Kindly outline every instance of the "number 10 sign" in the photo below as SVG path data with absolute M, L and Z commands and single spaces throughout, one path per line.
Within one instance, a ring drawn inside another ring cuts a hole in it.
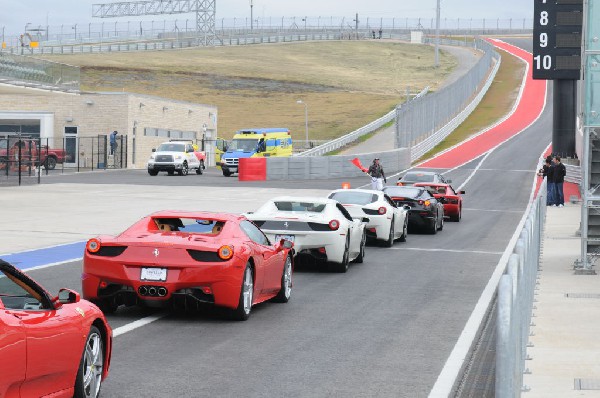
M 544 79 L 548 80 L 561 79 L 576 80 L 580 79 L 583 11 L 583 0 L 534 0 L 533 58 L 532 78 L 537 79 Z

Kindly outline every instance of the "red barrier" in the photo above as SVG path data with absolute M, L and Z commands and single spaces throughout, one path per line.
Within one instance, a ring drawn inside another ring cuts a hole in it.
M 238 181 L 266 181 L 266 158 L 262 157 L 258 157 L 256 158 L 240 158 L 239 160 Z

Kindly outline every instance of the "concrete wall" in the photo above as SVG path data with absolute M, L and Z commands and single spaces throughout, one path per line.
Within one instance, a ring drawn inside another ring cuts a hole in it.
M 170 130 L 195 131 L 197 139 L 201 139 L 204 131 L 203 125 L 216 136 L 217 107 L 172 100 L 158 97 L 127 93 L 92 93 L 70 94 L 58 92 L 46 92 L 39 90 L 26 90 L 17 95 L 0 95 L 0 114 L 8 115 L 17 112 L 35 112 L 53 115 L 53 126 L 43 130 L 41 138 L 49 138 L 61 143 L 64 135 L 64 128 L 68 126 L 77 126 L 79 137 L 95 137 L 99 135 L 107 135 L 116 129 L 120 134 L 128 136 L 127 157 L 130 168 L 144 168 L 152 149 L 160 143 L 169 139 L 164 137 L 144 137 L 144 128 L 157 128 Z M 133 146 L 134 127 L 136 142 Z M 135 150 L 135 165 L 132 161 Z
M 410 150 L 406 148 L 401 148 L 395 150 L 357 155 L 347 155 L 304 157 L 274 158 L 266 158 L 267 164 L 267 180 L 293 180 L 324 179 L 360 176 L 365 175 L 355 165 L 350 162 L 357 156 L 364 167 L 368 168 L 375 157 L 379 157 L 386 175 L 390 175 L 394 173 L 405 169 L 410 166 Z

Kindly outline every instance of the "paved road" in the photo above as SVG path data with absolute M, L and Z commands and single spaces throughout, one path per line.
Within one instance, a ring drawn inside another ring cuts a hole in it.
M 368 247 L 365 263 L 352 265 L 347 274 L 331 274 L 307 267 L 296 270 L 292 300 L 287 304 L 264 303 L 256 307 L 250 321 L 241 323 L 227 321 L 218 312 L 187 315 L 169 314 L 155 322 L 116 337 L 111 375 L 103 387 L 103 397 L 145 397 L 271 396 L 308 397 L 339 396 L 368 397 L 422 397 L 428 394 L 519 221 L 526 206 L 538 157 L 550 140 L 551 117 L 546 113 L 537 125 L 496 149 L 480 166 L 478 159 L 447 174 L 458 187 L 478 168 L 466 186 L 464 217 L 460 223 L 446 223 L 444 230 L 436 235 L 410 234 L 406 243 L 396 243 L 392 249 Z M 116 233 L 140 216 L 158 208 L 197 208 L 239 211 L 258 206 L 267 196 L 289 191 L 322 194 L 339 186 L 339 181 L 303 181 L 300 188 L 298 183 L 242 183 L 216 175 L 150 178 L 140 170 L 46 178 L 41 186 L 2 189 L 0 207 L 12 210 L 3 216 L 3 225 L 9 227 L 0 233 L 0 242 L 20 242 L 29 239 L 32 246 L 43 236 L 55 234 L 60 239 L 78 240 L 97 233 Z M 76 262 L 29 272 L 53 292 L 61 286 L 79 288 L 80 262 Z M 134 308 L 120 310 L 108 320 L 115 329 L 154 312 Z M 0 252 L 13 251 L 2 245 Z M 351 181 L 357 185 L 364 179 Z

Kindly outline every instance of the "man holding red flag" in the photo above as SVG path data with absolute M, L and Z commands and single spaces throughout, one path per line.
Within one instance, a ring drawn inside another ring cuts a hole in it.
M 375 158 L 372 163 L 368 170 L 367 174 L 371 176 L 372 183 L 372 190 L 383 190 L 383 183 L 387 181 L 382 167 L 379 162 L 379 158 Z

